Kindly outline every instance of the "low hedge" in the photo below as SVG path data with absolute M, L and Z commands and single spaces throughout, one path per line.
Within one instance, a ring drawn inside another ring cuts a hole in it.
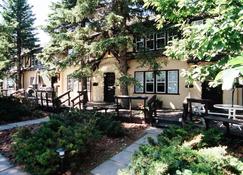
M 124 170 L 119 173 L 119 175 L 128 175 L 132 174 L 137 175 L 203 175 L 228 175 L 230 174 L 241 175 L 243 171 L 243 163 L 236 158 L 227 154 L 226 147 L 222 146 L 217 146 L 221 143 L 223 136 L 220 131 L 213 129 L 206 131 L 199 129 L 193 129 L 192 127 L 184 128 L 172 127 L 164 131 L 165 132 L 158 136 L 158 142 L 150 138 L 149 141 L 150 144 L 142 146 L 134 155 L 131 164 L 129 168 Z
M 71 170 L 76 168 L 82 160 L 82 158 L 88 151 L 92 151 L 92 146 L 98 138 L 99 139 L 103 134 L 119 137 L 123 135 L 123 130 L 120 122 L 115 121 L 112 116 L 108 116 L 92 111 L 83 111 L 73 110 L 71 111 L 66 111 L 60 114 L 55 114 L 50 117 L 50 121 L 47 123 L 34 130 L 26 128 L 19 130 L 13 137 L 13 149 L 15 158 L 18 163 L 24 166 L 27 171 L 34 175 L 51 175 L 57 174 L 60 169 L 60 160 L 56 152 L 57 148 L 64 148 L 66 151 L 64 162 L 65 162 L 65 168 Z
M 23 119 L 27 119 L 38 118 L 43 117 L 43 113 L 37 110 L 36 111 L 37 106 L 34 102 L 30 101 L 27 99 L 21 99 L 16 97 L 10 96 L 11 97 L 0 96 L 0 123 L 9 122 L 19 121 Z

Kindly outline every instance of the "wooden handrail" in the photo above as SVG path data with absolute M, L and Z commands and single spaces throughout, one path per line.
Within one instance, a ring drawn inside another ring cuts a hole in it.
M 68 91 L 61 95 L 56 98 L 55 100 L 60 102 L 60 105 L 65 104 L 63 103 L 68 102 L 68 106 L 72 105 L 71 104 L 71 99 L 70 94 L 71 90 Z M 64 97 L 67 96 L 67 99 L 63 101 L 60 100 Z
M 63 97 L 67 95 L 72 91 L 70 90 L 61 95 L 57 97 L 57 99 L 61 99 Z
M 82 91 L 78 91 L 79 95 L 74 98 L 71 100 L 72 104 L 72 106 L 73 108 L 78 105 L 79 105 L 80 110 L 81 109 L 81 105 L 83 102 L 83 100 L 81 100 L 81 96 L 85 95 L 84 94 L 84 92 Z M 75 101 L 78 99 L 79 100 L 76 104 Z

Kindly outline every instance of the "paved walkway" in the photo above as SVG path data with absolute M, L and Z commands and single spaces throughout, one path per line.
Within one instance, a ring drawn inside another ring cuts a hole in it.
M 0 154 L 0 175 L 28 175 L 28 173 L 26 173 L 20 170 L 20 168 L 13 166 L 9 161 L 9 160 Z M 0 131 L 8 130 L 11 129 L 19 127 L 27 126 L 37 124 L 43 123 L 49 121 L 49 118 L 47 117 L 45 118 L 39 119 L 26 121 L 14 123 L 9 124 L 5 125 L 0 125 Z
M 43 123 L 49 121 L 49 118 L 47 117 L 39 119 L 24 121 L 22 122 L 18 122 L 4 125 L 0 125 L 0 131 L 7 130 L 9 130 L 15 128 L 26 126 L 37 124 Z
M 97 167 L 90 172 L 94 175 L 117 175 L 119 169 L 123 169 L 127 167 L 128 167 L 129 164 L 133 154 L 136 150 L 138 150 L 140 145 L 149 143 L 148 142 L 148 137 L 151 137 L 155 139 L 157 138 L 158 134 L 159 134 L 163 131 L 161 129 L 150 127 L 145 131 L 145 135 L 143 137 L 136 141 L 131 145 L 126 148 L 121 152 L 114 156 Z

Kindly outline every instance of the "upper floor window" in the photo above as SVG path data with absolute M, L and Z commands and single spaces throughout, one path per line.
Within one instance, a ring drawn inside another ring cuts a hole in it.
M 146 49 L 150 50 L 154 50 L 155 49 L 155 45 L 154 47 L 155 43 L 154 41 L 156 40 L 154 39 L 155 35 L 153 34 L 151 34 L 147 36 L 146 39 Z
M 168 42 L 168 41 L 172 41 L 174 39 L 178 36 L 178 29 L 177 29 L 173 27 L 169 28 L 167 31 L 167 44 Z
M 142 37 L 137 37 L 136 40 L 136 51 L 144 51 L 144 38 Z
M 72 92 L 74 89 L 75 79 L 70 75 L 68 75 L 67 78 L 67 91 L 71 90 Z
M 163 32 L 157 33 L 156 36 L 156 49 L 161 49 L 165 47 L 166 45 L 166 34 L 164 30 Z

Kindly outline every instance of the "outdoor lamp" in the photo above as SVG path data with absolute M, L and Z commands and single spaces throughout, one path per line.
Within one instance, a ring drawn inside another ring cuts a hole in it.
M 65 155 L 65 151 L 64 148 L 58 148 L 56 151 L 61 159 L 63 159 Z
M 57 152 L 59 157 L 61 160 L 60 164 L 61 163 L 60 167 L 61 169 L 60 168 L 62 174 L 64 171 L 64 164 L 65 150 L 64 148 L 59 148 L 55 151 Z

